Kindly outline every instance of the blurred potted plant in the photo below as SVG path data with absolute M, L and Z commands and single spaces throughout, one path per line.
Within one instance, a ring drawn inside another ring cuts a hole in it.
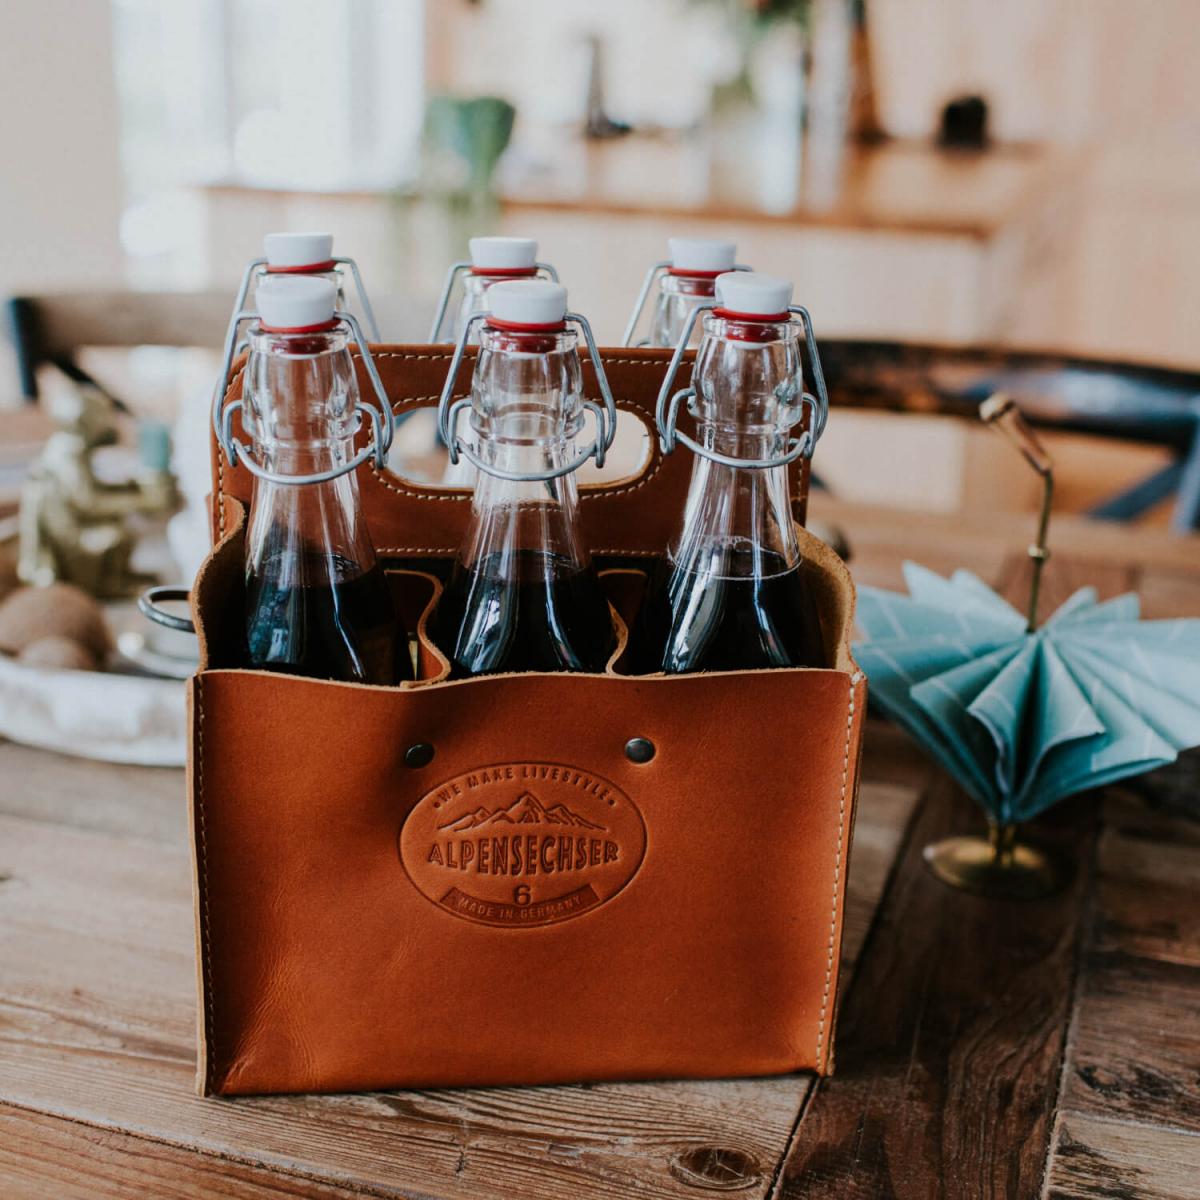
M 515 117 L 514 106 L 500 97 L 484 96 L 465 98 L 437 94 L 427 102 L 423 138 L 422 193 L 440 204 L 448 220 L 456 253 L 465 250 L 468 237 L 493 227 L 499 207 L 494 182 L 496 167 L 511 138 Z
M 420 167 L 415 183 L 393 193 L 395 274 L 433 289 L 441 283 L 448 263 L 465 257 L 469 237 L 495 231 L 499 206 L 495 180 L 496 168 L 511 139 L 516 110 L 507 100 L 492 96 L 462 97 L 438 93 L 427 101 L 422 136 Z

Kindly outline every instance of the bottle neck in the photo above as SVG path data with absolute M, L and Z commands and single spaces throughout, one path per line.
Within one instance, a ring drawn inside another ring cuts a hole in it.
M 312 474 L 338 468 L 353 456 L 353 442 L 361 419 L 356 411 L 358 388 L 344 327 L 309 333 L 273 332 L 256 325 L 251 334 L 244 390 L 243 424 L 252 441 L 252 451 L 258 463 L 273 473 L 291 476 Z
M 335 471 L 351 460 L 360 419 L 356 411 L 358 384 L 348 349 L 348 335 L 343 327 L 316 333 L 269 332 L 257 326 L 252 330 L 244 387 L 243 424 L 251 439 L 251 451 L 258 463 L 272 474 L 291 477 Z M 278 529 L 287 529 L 286 543 L 296 550 L 329 552 L 359 564 L 364 570 L 375 563 L 374 553 L 360 515 L 357 479 L 352 471 L 319 483 L 279 484 L 254 478 L 247 544 L 248 563 L 253 568 L 271 547 L 279 547 Z
M 712 315 L 705 318 L 705 331 L 693 373 L 695 393 L 688 408 L 696 423 L 696 439 L 702 446 L 721 455 L 745 461 L 779 459 L 785 454 L 791 432 L 803 412 L 801 364 L 797 331 L 789 323 L 755 324 L 752 338 L 741 337 L 743 323 Z M 774 574 L 795 567 L 800 559 L 790 501 L 787 465 L 761 468 L 730 466 L 696 455 L 682 530 L 669 549 L 675 565 L 733 576 Z
M 672 348 L 677 345 L 691 313 L 701 305 L 712 303 L 715 295 L 715 274 L 694 275 L 676 272 L 672 270 L 662 276 L 651 329 L 651 345 Z M 699 337 L 699 328 L 693 331 L 692 342 Z
M 484 325 L 474 381 L 467 439 L 484 468 L 479 474 L 472 501 L 472 519 L 460 554 L 465 565 L 495 564 L 518 552 L 546 553 L 580 569 L 587 564 L 587 553 L 577 533 L 577 486 L 573 472 L 547 479 L 515 480 L 499 477 L 488 470 L 514 474 L 543 474 L 560 470 L 577 456 L 577 437 L 582 427 L 581 372 L 574 331 L 517 332 Z

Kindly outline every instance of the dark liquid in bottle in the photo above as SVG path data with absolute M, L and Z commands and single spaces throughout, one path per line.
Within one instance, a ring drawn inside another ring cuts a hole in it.
M 247 643 L 249 662 L 253 667 L 317 678 L 388 685 L 413 677 L 406 639 L 400 628 L 384 571 L 377 564 L 364 573 L 351 561 L 337 555 L 311 555 L 283 577 L 321 582 L 285 587 L 275 585 L 282 573 L 276 564 L 262 574 L 252 573 L 247 580 Z
M 740 552 L 728 558 L 719 573 L 675 571 L 669 560 L 663 560 L 650 583 L 636 628 L 632 658 L 634 669 L 645 674 L 664 670 L 669 673 L 796 667 L 822 667 L 826 665 L 818 613 L 808 585 L 805 563 L 785 570 L 783 559 L 771 553 L 759 556 L 759 575 L 738 571 L 750 563 L 739 560 Z
M 542 671 L 602 672 L 615 646 L 611 614 L 593 566 L 579 570 L 560 557 L 538 551 L 522 551 L 507 561 L 496 555 L 472 570 L 456 563 L 433 619 L 433 638 L 451 661 L 453 678 L 500 672 Z

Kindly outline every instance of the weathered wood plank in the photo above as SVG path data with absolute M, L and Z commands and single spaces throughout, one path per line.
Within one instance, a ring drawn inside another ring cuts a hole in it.
M 1098 1196 L 1113 1200 L 1200 1200 L 1200 1136 L 1159 1127 L 1094 1119 L 1072 1113 L 1061 1120 L 1048 1176 L 1046 1200 L 1093 1200 Z
M 899 844 L 916 805 L 917 796 L 913 789 L 902 784 L 887 784 L 868 781 L 860 785 L 860 815 L 856 823 L 843 921 L 843 966 L 840 983 L 843 993 L 853 976 L 853 970 L 877 911 L 878 903 L 894 865 Z
M 1200 1133 L 1200 969 L 1120 954 L 1090 955 L 1082 972 L 1062 1107 L 1073 1112 L 1131 1118 Z
M 1176 812 L 1156 810 L 1124 791 L 1111 793 L 1105 803 L 1105 828 L 1097 846 L 1097 878 L 1087 950 L 1083 957 L 1064 1079 L 1063 1109 L 1069 1113 L 1157 1123 L 1200 1133 L 1200 823 Z
M 923 803 L 847 995 L 840 1021 L 838 1074 L 818 1086 L 796 1133 L 775 1194 L 786 1197 L 921 1197 L 1025 1197 L 1039 1194 L 1054 1117 L 1082 903 L 1087 891 L 1094 822 L 1087 805 L 1071 805 L 1039 832 L 1075 863 L 1075 878 L 1066 892 L 1037 902 L 999 902 L 947 889 L 926 870 L 920 854 L 926 842 L 981 825 L 969 801 L 948 785 L 938 784 Z
M 150 1140 L 11 1107 L 0 1105 L 0 1194 L 7 1200 L 123 1200 L 136 1196 L 153 1197 L 157 1200 L 193 1200 L 197 1197 L 223 1197 L 229 1200 L 266 1200 L 270 1197 L 348 1198 L 359 1193 L 210 1156 L 185 1151 Z
M 181 769 L 141 767 L 105 764 L 55 754 L 0 739 L 0 813 L 59 823 L 75 827 L 181 844 L 186 835 L 186 808 L 184 774 Z
M 1156 812 L 1129 792 L 1113 790 L 1104 801 L 1104 827 L 1097 849 L 1097 885 L 1092 947 L 1102 954 L 1122 953 L 1200 968 L 1200 823 L 1172 812 Z
M 889 721 L 869 716 L 864 731 L 864 752 L 860 772 L 860 786 L 867 789 L 876 784 L 905 788 L 910 794 L 910 805 L 927 785 L 935 767 L 934 760 L 921 749 L 908 734 Z M 865 819 L 871 821 L 876 801 L 872 799 L 864 808 Z
M 189 872 L 184 847 L 66 827 L 44 820 L 3 817 L 0 825 L 0 989 L 0 1101 L 214 1155 L 382 1194 L 476 1197 L 694 1196 L 708 1166 L 725 1175 L 733 1162 L 747 1196 L 764 1195 L 811 1082 L 809 1076 L 749 1080 L 208 1101 L 193 1096 L 194 987 Z M 865 784 L 859 817 L 860 841 L 851 862 L 847 949 L 856 951 L 892 861 L 915 793 L 901 785 Z M 704 1154 L 707 1147 L 729 1152 L 723 1157 Z
M 1200 749 L 1191 749 L 1181 753 L 1175 761 L 1145 775 L 1124 781 L 1123 787 L 1141 797 L 1154 807 L 1176 815 L 1184 815 L 1193 821 L 1200 820 Z
M 693 1196 L 695 1188 L 671 1172 L 680 1156 L 711 1146 L 733 1153 L 744 1165 L 745 1195 L 763 1195 L 767 1168 L 777 1155 L 808 1081 L 806 1077 L 717 1083 L 613 1085 L 592 1088 L 365 1094 L 330 1097 L 278 1097 L 230 1101 L 202 1100 L 190 1095 L 191 1070 L 115 1054 L 104 1056 L 56 1038 L 3 1047 L 0 1070 L 14 1102 L 189 1149 L 384 1195 L 460 1198 L 665 1197 Z

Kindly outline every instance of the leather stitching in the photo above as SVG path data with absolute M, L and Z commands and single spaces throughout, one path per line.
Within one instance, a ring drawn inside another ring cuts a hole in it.
M 855 688 L 852 682 L 848 689 L 848 710 L 843 765 L 839 803 L 839 826 L 835 853 L 831 916 L 828 944 L 827 966 L 817 1034 L 816 1063 L 818 1071 L 822 1069 L 826 1038 L 826 1017 L 828 1012 L 835 960 L 835 948 L 845 829 L 846 796 L 849 774 L 849 760 L 851 737 L 855 711 Z
M 470 493 L 435 492 L 421 492 L 390 481 L 372 465 L 369 469 L 379 484 L 395 493 L 425 500 L 459 503 L 470 499 Z M 655 454 L 652 448 L 652 461 L 648 471 L 628 483 L 604 491 L 603 496 L 629 494 L 647 485 L 660 470 L 665 457 L 660 453 Z M 373 359 L 399 359 L 405 361 L 450 361 L 453 353 L 415 354 L 405 351 L 385 351 L 372 354 Z M 217 461 L 217 495 L 219 535 L 223 536 L 225 531 L 223 455 L 218 446 Z M 663 364 L 656 360 L 610 358 L 604 360 L 606 366 L 630 366 L 663 370 Z M 441 399 L 437 396 L 398 397 L 391 400 L 394 413 L 396 406 Z M 638 402 L 626 399 L 626 404 L 643 417 L 653 418 L 653 413 Z M 236 372 L 226 390 L 225 399 L 226 403 L 244 374 L 244 367 Z M 795 472 L 797 489 L 790 497 L 793 503 L 800 503 L 803 497 L 801 490 L 802 472 Z M 592 496 L 581 492 L 581 502 L 600 496 L 598 489 Z M 410 549 L 406 553 L 450 553 L 454 551 L 425 551 Z M 593 551 L 597 553 L 624 553 L 620 551 Z M 351 349 L 352 356 L 361 357 L 356 349 Z M 656 432 L 651 428 L 652 439 Z
M 424 555 L 442 555 L 447 556 L 456 555 L 459 546 L 445 547 L 419 547 L 413 548 L 405 546 L 395 547 L 377 547 L 377 555 L 400 557 Z M 638 557 L 651 559 L 660 557 L 661 552 L 652 550 L 631 550 L 619 548 L 600 548 L 591 551 L 592 557 L 605 556 L 627 558 Z
M 470 490 L 453 491 L 441 490 L 435 492 L 421 491 L 404 484 L 402 477 L 393 472 L 381 472 L 376 466 L 367 464 L 371 474 L 379 485 L 395 493 L 419 500 L 437 502 L 468 502 L 473 498 Z M 661 470 L 665 456 L 652 452 L 650 464 L 643 474 L 635 476 L 623 483 L 610 486 L 585 484 L 579 485 L 579 499 L 581 503 L 631 493 L 647 485 Z M 392 404 L 404 404 L 410 401 L 400 400 Z M 432 399 L 428 397 L 412 398 L 417 400 Z
M 201 916 L 201 946 L 206 1049 L 205 1094 L 212 1093 L 216 1053 L 210 925 L 206 840 L 206 826 L 204 806 L 204 728 L 203 675 L 196 675 L 197 747 L 196 786 L 198 870 Z
M 224 478 L 223 466 L 224 460 L 224 453 L 219 446 L 217 452 L 217 472 L 218 476 L 217 497 L 219 535 L 218 540 L 224 539 L 225 531 Z
M 394 493 L 428 501 L 460 503 L 471 500 L 470 492 L 422 491 L 406 486 L 394 474 L 391 479 L 371 464 L 368 469 L 378 483 Z M 652 447 L 651 464 L 645 472 L 623 484 L 601 490 L 599 486 L 581 491 L 580 500 L 585 501 L 593 498 L 629 494 L 647 485 L 661 470 L 664 456 Z M 452 354 L 414 354 L 402 351 L 372 353 L 374 359 L 398 359 L 406 361 L 450 361 Z M 217 497 L 219 534 L 223 537 L 225 530 L 224 507 L 224 458 L 218 446 L 217 459 Z M 440 394 L 423 396 L 402 396 L 390 398 L 393 413 L 401 406 L 440 400 Z M 604 364 L 662 368 L 659 362 L 634 359 L 606 359 Z M 639 402 L 624 398 L 627 410 L 637 412 L 642 418 L 652 420 L 653 413 Z M 225 398 L 226 404 L 244 374 L 244 366 L 236 372 L 226 389 Z M 352 357 L 362 357 L 356 349 L 351 349 Z M 424 552 L 412 549 L 404 552 L 414 554 Z M 429 551 L 440 553 L 451 551 Z

